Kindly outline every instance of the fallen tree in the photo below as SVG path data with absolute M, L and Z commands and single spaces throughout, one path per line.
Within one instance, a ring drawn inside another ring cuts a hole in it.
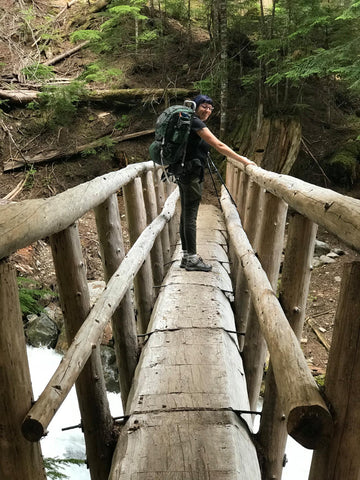
M 128 104 L 134 102 L 150 103 L 154 102 L 156 103 L 178 97 L 183 98 L 194 94 L 196 90 L 183 88 L 158 89 L 148 88 L 142 89 L 137 89 L 95 90 L 88 90 L 85 94 L 80 97 L 80 101 L 104 102 L 108 101 L 115 102 L 119 102 Z M 40 90 L 34 90 L 24 89 L 12 90 L 0 89 L 0 99 L 7 100 L 12 104 L 19 105 L 24 105 L 39 99 Z
M 154 133 L 154 129 L 150 129 L 125 135 L 117 136 L 109 136 L 100 138 L 92 142 L 83 145 L 77 146 L 71 151 L 52 150 L 32 156 L 24 156 L 23 158 L 16 160 L 12 160 L 5 162 L 3 168 L 4 172 L 17 169 L 29 164 L 30 165 L 68 158 L 88 149 L 99 148 L 105 144 L 105 140 L 110 138 L 113 143 L 119 143 L 131 139 L 152 134 Z

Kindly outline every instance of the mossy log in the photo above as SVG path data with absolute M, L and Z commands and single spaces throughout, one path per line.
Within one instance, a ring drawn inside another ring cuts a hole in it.
M 85 94 L 80 97 L 80 101 L 105 102 L 116 102 L 128 104 L 139 103 L 139 102 L 146 103 L 158 102 L 162 100 L 166 100 L 179 97 L 181 99 L 191 96 L 195 93 L 195 90 L 182 88 L 173 88 L 169 89 L 157 88 L 159 89 L 149 88 L 140 89 L 125 89 L 103 90 L 88 90 Z M 37 100 L 40 92 L 37 90 L 10 90 L 0 89 L 0 99 L 7 100 L 12 104 L 19 105 L 25 105 L 33 101 Z

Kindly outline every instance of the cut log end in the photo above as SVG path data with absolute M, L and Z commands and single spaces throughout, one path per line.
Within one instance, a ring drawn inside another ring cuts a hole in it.
M 28 441 L 32 442 L 36 442 L 40 441 L 41 438 L 47 434 L 47 433 L 44 429 L 43 425 L 36 419 L 34 419 L 30 417 L 26 417 L 22 424 L 21 429 L 23 435 Z
M 319 405 L 313 405 L 311 406 L 303 406 L 294 408 L 290 413 L 288 418 L 287 429 L 290 436 L 292 437 L 305 448 L 316 450 L 322 448 L 328 444 L 332 436 L 333 430 L 333 420 L 328 410 Z

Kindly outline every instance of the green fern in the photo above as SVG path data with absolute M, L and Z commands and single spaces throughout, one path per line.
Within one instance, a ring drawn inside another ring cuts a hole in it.
M 47 477 L 48 478 L 53 480 L 64 479 L 68 479 L 69 477 L 58 470 L 63 468 L 63 466 L 72 465 L 82 466 L 85 462 L 84 460 L 76 459 L 61 459 L 57 457 L 52 458 L 44 458 L 44 465 Z

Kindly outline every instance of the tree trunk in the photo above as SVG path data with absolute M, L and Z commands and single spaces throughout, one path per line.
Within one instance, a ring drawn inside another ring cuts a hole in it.
M 0 357 L 0 445 L 1 449 L 0 460 L 0 479 L 5 480 L 46 480 L 39 443 L 32 444 L 23 438 L 20 427 L 21 423 L 32 404 L 33 396 L 27 356 L 23 324 L 20 308 L 18 289 L 15 269 L 7 260 L 0 260 Z

